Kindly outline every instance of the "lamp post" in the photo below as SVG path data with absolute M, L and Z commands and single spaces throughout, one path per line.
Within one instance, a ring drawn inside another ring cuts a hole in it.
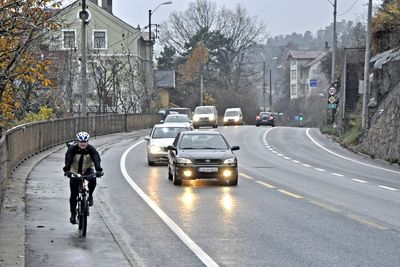
M 155 9 L 151 10 L 151 9 L 148 11 L 149 15 L 149 41 L 152 41 L 151 30 L 151 17 L 154 12 L 162 5 L 167 5 L 172 3 L 172 1 L 166 1 L 164 2 L 159 4 Z
M 167 5 L 172 3 L 172 1 L 167 1 L 160 3 L 157 7 L 152 10 L 151 9 L 148 11 L 149 23 L 148 28 L 149 26 L 149 37 L 148 35 L 149 41 L 149 52 L 148 77 L 148 85 L 149 91 L 152 91 L 153 87 L 153 78 L 152 80 L 153 74 L 153 61 L 152 63 L 153 55 L 153 50 L 152 46 L 153 42 L 151 31 L 151 17 L 158 8 L 162 5 Z

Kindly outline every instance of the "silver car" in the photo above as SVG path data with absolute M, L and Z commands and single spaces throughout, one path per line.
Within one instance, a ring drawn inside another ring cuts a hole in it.
M 177 134 L 183 131 L 190 131 L 191 129 L 189 126 L 181 123 L 168 123 L 166 124 L 156 124 L 153 128 L 149 136 L 145 136 L 145 140 L 147 140 L 147 151 L 148 165 L 152 166 L 156 163 L 168 163 L 168 146 L 172 144 Z

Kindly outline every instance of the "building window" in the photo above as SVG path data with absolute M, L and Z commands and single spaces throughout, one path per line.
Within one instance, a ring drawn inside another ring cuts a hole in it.
M 77 47 L 76 46 L 75 41 L 76 43 L 76 39 L 75 34 L 76 36 L 75 30 L 63 30 L 62 48 L 68 49 L 73 48 Z
M 291 70 L 291 74 L 292 80 L 296 80 L 297 76 L 296 78 L 296 70 Z
M 96 49 L 106 49 L 106 31 L 102 30 L 94 30 L 93 33 L 93 48 Z
M 292 93 L 290 94 L 293 96 L 297 96 L 297 91 L 296 84 L 292 84 L 291 89 Z

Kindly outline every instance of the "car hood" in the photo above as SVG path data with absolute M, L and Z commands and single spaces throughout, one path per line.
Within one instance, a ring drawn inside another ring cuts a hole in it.
M 212 159 L 225 159 L 229 158 L 234 157 L 234 154 L 229 150 L 217 150 L 197 149 L 183 149 L 178 151 L 178 157 L 188 158 L 191 159 L 205 159 L 203 158 Z
M 162 147 L 166 147 L 173 144 L 174 138 L 158 138 L 156 139 L 151 139 L 150 144 L 153 145 L 157 145 Z

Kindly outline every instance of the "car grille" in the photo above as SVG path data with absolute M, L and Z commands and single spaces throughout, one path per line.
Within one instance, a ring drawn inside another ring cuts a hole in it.
M 195 164 L 204 165 L 208 164 L 207 165 L 211 164 L 213 165 L 217 165 L 221 164 L 221 160 L 219 159 L 196 159 L 195 162 Z

